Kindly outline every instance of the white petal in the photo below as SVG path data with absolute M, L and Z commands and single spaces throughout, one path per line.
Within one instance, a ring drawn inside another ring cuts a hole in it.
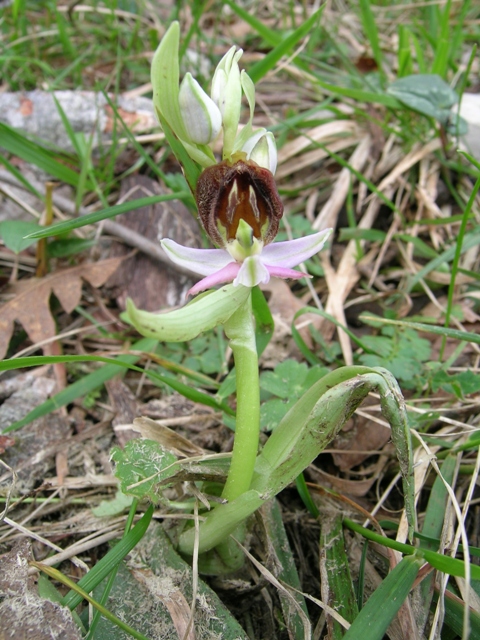
M 249 287 L 253 287 L 259 284 L 264 284 L 268 283 L 270 279 L 270 275 L 262 260 L 259 255 L 247 257 L 242 264 L 236 278 L 234 279 L 233 283 L 236 287 L 240 284 Z
M 222 249 L 202 249 L 185 247 L 169 239 L 164 239 L 160 241 L 162 246 L 171 261 L 199 275 L 208 276 L 223 268 L 233 261 L 228 252 Z
M 264 263 L 268 265 L 292 268 L 300 264 L 317 253 L 322 249 L 332 230 L 333 229 L 325 229 L 327 230 L 294 240 L 269 244 L 263 250 L 261 256 Z

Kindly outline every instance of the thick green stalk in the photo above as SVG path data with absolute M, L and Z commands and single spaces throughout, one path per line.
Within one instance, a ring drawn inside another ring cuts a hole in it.
M 230 469 L 222 495 L 225 500 L 232 501 L 249 489 L 251 482 L 258 449 L 260 420 L 260 405 L 258 359 L 255 340 L 254 322 L 252 312 L 251 294 L 247 300 L 229 319 L 224 326 L 225 332 L 230 341 L 235 363 L 237 394 L 236 429 Z

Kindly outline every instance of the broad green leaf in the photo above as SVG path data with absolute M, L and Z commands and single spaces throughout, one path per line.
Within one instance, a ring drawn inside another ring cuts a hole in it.
M 255 327 L 257 351 L 259 356 L 261 355 L 273 336 L 274 328 L 274 321 L 269 306 L 261 289 L 257 286 L 252 289 L 252 308 L 255 320 Z
M 280 590 L 279 595 L 283 611 L 285 623 L 289 632 L 289 637 L 298 640 L 303 640 L 311 637 L 311 629 L 305 600 L 301 592 L 302 587 L 295 563 L 295 561 L 285 528 L 282 511 L 277 500 L 272 500 L 265 505 L 262 515 L 266 534 L 271 551 L 276 556 L 270 559 L 270 563 L 274 568 L 273 572 L 276 578 L 280 579 L 282 583 L 292 587 L 290 598 L 285 597 Z M 293 603 L 294 598 L 296 602 L 296 607 Z
M 110 517 L 118 515 L 122 513 L 132 505 L 133 499 L 131 496 L 125 495 L 122 491 L 118 490 L 114 499 L 108 500 L 102 500 L 98 506 L 92 508 L 92 513 L 97 517 Z
M 5 245 L 16 254 L 18 254 L 36 242 L 36 239 L 30 238 L 24 238 L 29 234 L 38 231 L 39 227 L 38 223 L 32 221 L 14 220 L 6 220 L 1 222 L 0 223 L 0 237 L 2 238 Z
M 180 27 L 178 22 L 174 20 L 163 37 L 153 57 L 151 69 L 151 77 L 153 89 L 153 102 L 155 107 L 173 130 L 182 140 L 188 139 L 180 109 L 178 96 L 179 92 L 179 49 Z
M 195 576 L 191 566 L 178 555 L 160 523 L 152 522 L 146 534 L 135 551 L 135 560 L 130 563 L 121 563 L 111 591 L 110 598 L 106 605 L 117 616 L 152 640 L 167 640 L 180 639 L 183 635 L 174 624 L 183 618 L 185 610 L 175 609 L 180 617 L 176 617 L 171 608 L 165 605 L 169 600 L 172 606 L 180 605 L 181 601 L 190 605 L 194 596 L 192 591 L 195 585 L 197 599 L 193 622 L 194 635 L 190 633 L 190 638 L 209 640 L 248 640 L 248 636 L 214 591 L 202 579 Z M 120 636 L 118 629 L 107 620 L 101 619 L 95 631 L 94 640 L 119 640 Z M 155 596 L 142 585 L 141 576 L 147 579 L 147 584 L 155 589 Z M 94 594 L 99 600 L 103 590 L 103 585 L 99 585 Z
M 444 125 L 448 122 L 452 106 L 458 102 L 458 97 L 454 90 L 439 76 L 435 74 L 417 74 L 401 78 L 390 85 L 387 90 L 388 94 L 394 97 L 410 108 L 424 115 L 432 117 Z
M 380 392 L 382 412 L 391 425 L 393 440 L 402 473 L 406 508 L 409 524 L 409 534 L 412 538 L 415 520 L 412 457 L 409 428 L 403 398 L 394 379 L 389 372 L 383 369 L 372 369 L 365 367 L 343 367 L 323 377 L 296 403 L 273 432 L 256 461 L 253 479 L 249 490 L 230 502 L 218 506 L 207 514 L 200 526 L 200 536 L 199 549 L 200 553 L 210 550 L 220 543 L 265 501 L 271 498 L 282 490 L 300 474 L 324 449 L 370 391 Z M 181 553 L 192 554 L 195 540 L 195 531 L 184 532 L 180 538 Z M 413 547 L 403 545 L 409 550 Z

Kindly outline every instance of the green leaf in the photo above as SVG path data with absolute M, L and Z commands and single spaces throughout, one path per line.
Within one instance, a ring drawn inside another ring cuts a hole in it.
M 276 557 L 269 560 L 275 568 L 274 575 L 285 584 L 293 588 L 291 592 L 291 598 L 286 598 L 279 590 L 279 595 L 287 628 L 289 632 L 289 637 L 298 640 L 302 640 L 306 637 L 311 637 L 310 624 L 305 600 L 301 592 L 302 588 L 283 520 L 281 509 L 277 500 L 268 501 L 263 510 L 263 519 L 266 535 L 272 552 Z M 292 599 L 296 600 L 297 606 L 293 605 Z
M 344 636 L 344 640 L 358 640 L 358 638 L 368 638 L 368 640 L 382 640 L 384 634 L 408 595 L 423 563 L 422 559 L 414 556 L 407 556 L 392 570 L 381 584 L 370 597 L 349 629 Z
M 123 449 L 116 447 L 111 451 L 111 458 L 116 463 L 115 474 L 120 481 L 121 489 L 123 493 L 140 499 L 147 498 L 153 502 L 158 502 L 162 499 L 164 487 L 159 487 L 160 482 L 174 475 L 177 470 L 175 464 L 177 460 L 176 456 L 162 447 L 160 443 L 146 439 L 135 438 L 127 442 Z
M 98 506 L 92 508 L 92 513 L 97 517 L 110 517 L 119 515 L 132 505 L 133 499 L 131 496 L 125 495 L 122 491 L 118 490 L 113 500 L 102 500 Z
M 61 239 L 52 241 L 48 245 L 48 256 L 54 258 L 63 258 L 72 256 L 87 250 L 96 244 L 96 239 L 68 238 L 63 238 Z
M 458 102 L 458 97 L 454 90 L 439 76 L 435 74 L 418 74 L 404 77 L 394 82 L 388 87 L 387 92 L 389 95 L 393 96 L 410 108 L 424 115 L 432 117 L 444 125 L 448 122 L 450 115 L 451 107 Z
M 305 363 L 300 363 L 292 359 L 287 359 L 275 367 L 274 371 L 263 372 L 260 377 L 260 386 L 261 390 L 278 397 L 264 401 L 261 406 L 261 423 L 263 431 L 272 431 L 280 422 L 288 411 L 302 394 L 306 392 L 316 382 L 329 372 L 328 368 L 318 365 L 308 368 Z
M 449 375 L 446 371 L 440 370 L 435 373 L 431 380 L 432 390 L 434 393 L 440 388 L 445 391 L 455 394 L 458 398 L 462 399 L 471 394 L 478 393 L 480 390 L 480 376 L 471 371 L 466 371 L 459 374 Z
M 28 238 L 24 238 L 29 234 L 39 230 L 39 224 L 32 221 L 14 220 L 6 220 L 0 223 L 0 235 L 2 238 L 5 245 L 16 254 L 18 254 L 36 242 L 36 239 Z
M 260 61 L 254 64 L 250 69 L 248 74 L 254 83 L 258 82 L 262 78 L 270 71 L 283 56 L 288 54 L 298 43 L 299 41 L 307 35 L 319 18 L 322 12 L 324 7 L 322 7 L 315 12 L 292 33 L 285 38 Z
M 151 68 L 151 77 L 153 89 L 153 102 L 155 107 L 173 130 L 175 134 L 184 140 L 188 139 L 180 109 L 179 100 L 179 48 L 180 28 L 178 22 L 174 20 L 163 37 L 153 57 Z
M 151 520 L 154 510 L 153 505 L 151 505 L 142 517 L 130 531 L 100 560 L 95 565 L 84 577 L 79 580 L 78 586 L 88 593 L 92 591 L 120 562 L 138 543 L 145 533 Z M 82 596 L 71 590 L 62 600 L 62 605 L 74 610 L 82 600 Z
M 374 58 L 380 71 L 382 70 L 382 52 L 380 46 L 377 26 L 375 20 L 371 7 L 371 3 L 370 0 L 359 0 L 359 5 L 361 18 L 367 41 L 372 48 Z
M 70 356 L 35 356 L 5 360 L 0 363 L 0 372 L 25 367 L 64 362 L 80 362 L 85 361 L 106 363 L 106 366 L 83 377 L 31 411 L 23 418 L 4 429 L 4 433 L 17 430 L 34 420 L 72 402 L 79 397 L 84 396 L 99 388 L 106 381 L 128 369 L 137 371 L 147 376 L 155 382 L 165 384 L 194 402 L 198 402 L 219 410 L 227 412 L 230 416 L 235 414 L 229 406 L 217 401 L 210 395 L 189 386 L 179 381 L 174 377 L 164 376 L 150 370 L 146 370 L 133 364 L 141 356 L 120 356 L 116 359 L 106 358 L 98 356 Z M 154 351 L 157 343 L 155 341 L 144 339 L 133 345 L 132 349 L 145 352 Z
M 366 366 L 381 366 L 387 369 L 409 389 L 421 387 L 424 383 L 421 364 L 430 358 L 431 350 L 431 342 L 420 337 L 417 332 L 406 328 L 402 329 L 398 328 L 383 327 L 380 335 L 368 335 L 363 338 L 363 344 L 369 349 L 370 353 L 359 355 L 359 362 Z
M 328 512 L 320 518 L 321 533 L 320 540 L 321 560 L 324 564 L 324 571 L 321 575 L 326 577 L 327 585 L 322 585 L 322 594 L 324 587 L 328 594 L 327 604 L 345 618 L 348 622 L 352 623 L 358 615 L 358 608 L 349 567 L 348 557 L 345 548 L 345 543 L 342 524 L 342 514 Z M 344 629 L 338 622 L 333 619 L 329 623 L 330 637 L 334 640 L 342 640 L 344 633 Z
M 243 286 L 226 285 L 220 289 L 198 297 L 184 307 L 165 313 L 155 314 L 137 309 L 132 301 L 128 298 L 127 305 L 126 318 L 142 335 L 166 342 L 183 342 L 195 338 L 202 333 L 219 325 L 223 325 L 241 305 L 245 303 L 250 295 L 251 288 Z
M 429 333 L 440 335 L 458 340 L 480 344 L 480 335 L 473 333 L 444 327 L 440 327 L 417 322 L 404 321 L 388 319 L 373 315 L 369 313 L 360 314 L 360 320 L 366 323 L 374 321 L 380 324 L 385 324 L 409 328 L 419 331 Z
M 174 601 L 183 598 L 189 603 L 197 595 L 197 602 L 193 622 L 195 633 L 189 635 L 198 639 L 211 640 L 218 638 L 222 640 L 249 640 L 247 635 L 217 595 L 202 579 L 195 576 L 191 566 L 178 555 L 160 523 L 152 522 L 144 538 L 140 543 L 137 557 L 142 559 L 139 571 L 148 577 L 148 585 L 155 585 L 155 596 L 149 594 L 131 569 L 139 567 L 135 562 L 131 562 L 128 567 L 122 562 L 114 582 L 110 599 L 104 604 L 117 616 L 152 640 L 170 640 L 182 638 L 183 633 L 179 633 L 174 624 L 180 619 L 170 614 L 165 602 L 170 597 Z M 127 640 L 128 636 L 122 633 L 108 621 L 101 618 L 92 640 Z M 97 599 L 101 598 L 104 585 L 100 585 L 95 592 Z M 193 584 L 197 590 L 193 594 Z
M 269 306 L 261 289 L 257 286 L 252 289 L 252 308 L 255 320 L 255 330 L 257 350 L 258 355 L 261 355 L 272 338 L 274 330 L 274 321 Z
M 78 186 L 79 178 L 79 174 L 55 158 L 55 153 L 43 147 L 38 143 L 29 140 L 26 136 L 5 124 L 0 122 L 0 147 L 2 147 L 14 155 L 21 158 L 27 162 L 33 164 L 54 177 L 73 186 Z M 87 188 L 91 188 L 92 184 L 88 183 Z
M 87 225 L 94 224 L 100 221 L 111 218 L 126 212 L 144 207 L 148 207 L 156 203 L 185 198 L 190 194 L 183 192 L 164 195 L 148 197 L 122 203 L 85 216 L 52 225 L 30 234 L 28 237 L 36 239 L 65 234 L 73 230 Z

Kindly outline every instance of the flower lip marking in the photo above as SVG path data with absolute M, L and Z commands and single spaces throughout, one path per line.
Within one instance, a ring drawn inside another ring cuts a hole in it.
M 240 220 L 246 222 L 252 230 L 254 238 L 266 244 L 272 242 L 278 231 L 279 222 L 283 214 L 283 205 L 280 199 L 272 173 L 267 169 L 261 167 L 253 161 L 239 160 L 234 163 L 225 161 L 204 170 L 199 177 L 195 194 L 200 218 L 207 234 L 217 246 L 225 247 L 227 243 L 236 239 Z

